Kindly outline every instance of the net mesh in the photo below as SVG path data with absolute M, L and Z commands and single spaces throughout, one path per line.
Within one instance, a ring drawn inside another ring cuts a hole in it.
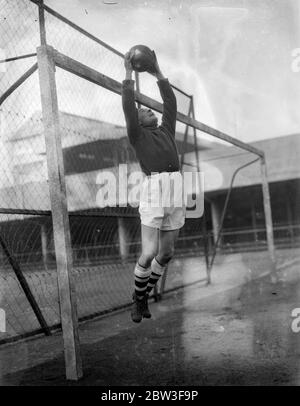
M 129 174 L 139 166 L 128 141 L 120 96 L 56 67 L 56 80 L 59 108 L 60 130 L 64 159 L 70 227 L 79 318 L 83 319 L 108 312 L 128 304 L 133 289 L 132 270 L 140 252 L 140 223 L 137 207 L 124 207 L 117 209 L 100 209 L 97 205 L 98 182 L 97 175 L 105 170 L 116 174 L 121 164 L 127 164 Z M 60 324 L 56 268 L 48 182 L 46 151 L 42 118 L 38 75 L 37 70 L 13 92 L 10 87 L 36 62 L 36 56 L 1 64 L 0 96 L 7 94 L 1 105 L 0 235 L 9 254 L 18 264 L 49 327 Z M 205 173 L 205 206 L 207 234 L 203 233 L 203 219 L 187 219 L 176 244 L 176 256 L 169 266 L 165 289 L 169 290 L 204 279 L 206 275 L 204 251 L 206 242 L 209 253 L 213 253 L 227 192 L 234 171 L 254 158 L 252 154 L 228 144 L 178 122 L 176 129 L 176 140 L 184 171 L 201 171 Z M 87 37 L 53 15 L 46 13 L 46 27 L 47 43 L 62 53 L 120 82 L 125 77 L 122 57 Z M 0 34 L 3 59 L 36 52 L 39 41 L 38 7 L 28 0 L 0 0 L 1 23 Z M 249 239 L 256 249 L 266 247 L 261 191 L 258 187 L 252 212 L 241 204 L 238 208 L 232 203 L 238 191 L 233 190 L 227 210 L 216 259 L 216 264 L 224 262 L 223 254 L 249 246 Z M 12 339 L 40 330 L 40 326 L 11 265 L 9 258 L 2 246 L 0 253 L 0 302 L 6 313 L 7 325 L 6 332 L 1 334 L 0 341 Z M 155 78 L 143 73 L 140 77 L 141 93 L 160 101 Z M 249 166 L 237 175 L 236 181 L 240 188 L 253 183 L 253 175 L 260 184 L 259 167 L 254 171 Z M 175 90 L 179 112 L 189 114 L 191 98 Z M 295 228 L 293 238 L 299 238 L 299 230 Z M 285 239 L 287 230 L 278 230 Z M 233 216 L 236 220 L 234 230 L 231 228 Z M 249 221 L 255 224 L 255 229 L 248 227 Z M 215 198 L 211 208 L 212 193 Z

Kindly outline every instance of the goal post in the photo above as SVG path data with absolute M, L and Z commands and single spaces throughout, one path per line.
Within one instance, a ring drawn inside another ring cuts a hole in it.
M 266 160 L 264 154 L 260 159 L 260 165 L 262 181 L 262 188 L 263 200 L 265 219 L 266 230 L 267 242 L 269 254 L 271 265 L 271 271 L 274 283 L 277 279 L 276 259 L 275 246 L 274 241 L 273 226 L 271 206 L 269 186 L 268 180 Z
M 37 52 L 38 65 L 44 130 L 45 137 L 51 208 L 56 261 L 57 265 L 57 273 L 60 304 L 61 321 L 63 334 L 66 369 L 66 378 L 72 380 L 76 380 L 82 377 L 82 370 L 79 341 L 77 307 L 76 302 L 75 286 L 72 275 L 72 253 L 67 202 L 63 157 L 58 114 L 58 106 L 55 77 L 55 65 L 51 47 L 45 45 L 38 47 Z

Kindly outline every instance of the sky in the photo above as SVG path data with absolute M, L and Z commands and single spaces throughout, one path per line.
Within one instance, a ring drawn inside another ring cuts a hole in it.
M 46 0 L 48 5 L 122 52 L 126 52 L 132 46 L 138 43 L 146 44 L 156 51 L 163 73 L 170 78 L 171 82 L 195 96 L 196 119 L 247 142 L 299 132 L 300 124 L 299 108 L 300 104 L 300 72 L 292 72 L 291 65 L 293 60 L 292 53 L 294 49 L 300 48 L 300 8 L 298 0 L 184 0 L 151 0 L 147 1 L 129 0 L 108 1 L 82 0 Z M 149 86 L 150 90 L 153 86 L 153 82 Z
M 194 96 L 196 119 L 243 141 L 248 142 L 291 134 L 300 132 L 300 71 L 292 71 L 293 53 L 300 48 L 300 0 L 294 0 L 119 0 L 44 0 L 46 4 L 80 26 L 123 53 L 135 44 L 144 44 L 155 50 L 162 70 L 172 83 Z M 80 79 L 76 80 L 57 68 L 58 97 L 61 110 L 118 124 L 124 125 L 124 118 L 119 97 L 102 90 Z M 47 15 L 47 42 L 58 50 L 119 81 L 124 78 L 123 60 L 78 33 L 53 17 Z M 36 6 L 27 0 L 18 0 L 21 8 L 12 7 L 14 2 L 4 0 L 5 6 L 0 12 L 0 17 L 6 18 L 0 29 L 0 49 L 8 57 L 34 51 L 39 44 L 37 10 Z M 21 112 L 27 117 L 40 108 L 40 102 L 37 73 L 1 107 Z M 32 64 L 32 59 L 7 64 L 6 71 L 0 75 L 0 91 L 2 91 Z M 158 99 L 159 95 L 154 78 L 147 74 L 141 74 L 141 92 Z M 177 95 L 179 110 L 185 114 L 188 110 L 187 98 Z M 12 118 L 6 126 L 15 131 L 16 120 Z

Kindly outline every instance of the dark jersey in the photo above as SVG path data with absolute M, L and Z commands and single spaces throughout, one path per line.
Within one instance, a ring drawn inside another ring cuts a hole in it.
M 176 98 L 172 89 L 167 79 L 162 79 L 157 82 L 159 87 L 161 96 L 163 100 L 163 111 L 162 122 L 160 126 L 151 128 L 140 125 L 138 121 L 138 112 L 135 105 L 134 94 L 134 80 L 124 80 L 122 87 L 122 103 L 126 121 L 128 137 L 136 153 L 137 158 L 144 173 L 148 175 L 154 172 L 173 172 L 179 170 L 179 160 L 178 153 L 175 141 L 175 132 L 177 108 Z

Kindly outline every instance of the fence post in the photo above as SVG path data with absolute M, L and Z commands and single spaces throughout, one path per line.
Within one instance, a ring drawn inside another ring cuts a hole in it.
M 140 87 L 139 72 L 135 71 L 134 70 L 135 78 L 136 90 L 139 94 L 140 92 Z M 137 102 L 138 108 L 141 108 L 141 103 L 139 101 Z
M 61 138 L 59 124 L 58 106 L 55 77 L 55 65 L 53 59 L 53 48 L 48 46 L 39 46 L 37 50 L 38 65 L 44 128 L 46 147 L 47 160 L 52 217 L 59 292 L 61 321 L 62 325 L 67 379 L 78 380 L 82 375 L 82 370 L 78 329 L 78 322 L 75 287 L 72 275 L 72 269 L 73 265 L 66 192 Z
M 276 258 L 274 240 L 273 227 L 270 198 L 269 186 L 267 176 L 267 171 L 265 159 L 265 155 L 260 158 L 262 182 L 263 201 L 264 207 L 265 220 L 266 228 L 267 242 L 269 254 L 270 255 L 272 280 L 275 282 L 277 280 L 276 269 Z
M 186 125 L 184 136 L 184 137 L 181 154 L 180 165 L 181 171 L 183 167 L 184 163 L 185 155 L 185 150 L 187 142 L 188 136 L 189 127 L 190 126 Z M 189 118 L 192 113 L 192 99 L 190 99 L 190 100 L 189 106 L 188 113 Z
M 211 279 L 209 265 L 209 252 L 210 252 L 208 244 L 208 240 L 207 227 L 206 220 L 205 203 L 205 199 L 204 202 L 204 209 L 202 218 L 201 222 L 201 226 L 203 237 L 203 244 L 205 260 L 207 279 L 207 284 L 211 284 Z M 197 170 L 199 174 L 201 170 L 200 163 L 200 154 L 198 144 L 197 133 L 195 128 L 193 126 L 194 142 L 195 150 L 195 154 L 197 165 Z M 195 114 L 194 99 L 192 94 L 191 99 L 191 104 L 190 113 L 192 118 L 195 119 Z
M 45 19 L 45 15 L 43 5 L 44 7 L 44 2 L 43 0 L 39 0 L 38 2 L 39 14 L 39 25 L 40 39 L 41 45 L 46 45 L 46 36 Z

